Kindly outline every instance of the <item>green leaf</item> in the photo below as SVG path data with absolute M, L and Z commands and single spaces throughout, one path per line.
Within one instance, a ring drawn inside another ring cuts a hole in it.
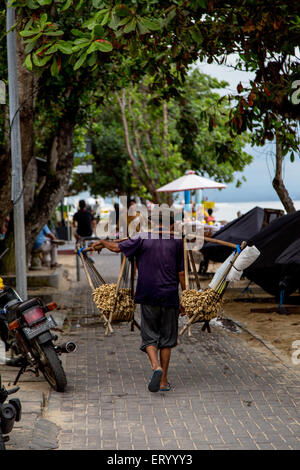
M 41 15 L 40 20 L 41 26 L 44 26 L 46 23 L 48 18 L 46 13 L 45 13 Z
M 29 37 L 34 35 L 39 31 L 37 30 L 33 30 L 29 31 L 27 30 L 23 30 L 22 32 L 21 30 L 19 34 L 23 37 Z
M 39 8 L 39 3 L 38 3 L 34 0 L 26 0 L 26 2 L 27 6 L 31 9 L 35 9 Z
M 51 60 L 51 56 L 47 55 L 49 56 L 45 55 L 44 57 L 40 57 L 35 54 L 33 54 L 33 62 L 36 66 L 41 67 L 43 67 L 47 62 Z
M 91 54 L 93 52 L 97 50 L 97 47 L 95 43 L 93 41 L 89 47 L 86 52 L 87 54 Z
M 78 11 L 81 7 L 83 3 L 84 0 L 79 0 L 78 4 L 76 4 L 75 10 Z
M 175 16 L 176 14 L 176 10 L 175 5 L 170 11 L 164 21 L 164 25 L 165 23 L 166 27 Z
M 82 37 L 87 37 L 87 33 L 84 33 L 80 30 L 75 29 L 71 29 L 71 32 L 74 36 L 84 38 Z
M 120 17 L 126 16 L 130 15 L 130 11 L 128 6 L 124 4 L 118 4 L 120 5 L 116 5 L 115 10 L 116 14 Z
M 160 30 L 161 28 L 161 24 L 159 20 L 146 17 L 142 18 L 140 17 L 139 19 L 142 24 L 147 28 L 150 30 Z
M 95 42 L 97 49 L 103 52 L 108 52 L 112 51 L 113 48 L 111 43 L 109 41 L 101 39 L 99 39 L 95 41 Z
M 110 11 L 108 11 L 104 16 L 102 22 L 101 21 L 101 26 L 103 26 L 107 24 L 109 20 L 110 16 Z
M 30 53 L 34 49 L 36 45 L 36 41 L 31 41 L 26 45 L 25 49 L 25 53 L 26 55 Z
M 75 70 L 79 69 L 82 66 L 86 59 L 87 55 L 87 54 L 85 51 L 79 58 L 75 64 L 73 68 Z
M 30 70 L 32 70 L 32 66 L 33 68 L 32 63 L 31 54 L 27 55 L 27 56 L 24 63 L 25 63 L 26 67 Z
M 55 43 L 47 50 L 46 54 L 48 55 L 49 53 L 49 55 L 57 52 L 58 48 L 58 44 L 56 43 Z
M 57 31 L 51 31 L 43 33 L 48 36 L 60 36 L 64 34 L 64 31 L 60 30 L 55 30 Z
M 104 0 L 92 0 L 92 3 L 93 7 L 99 9 L 99 8 L 103 8 L 105 6 L 105 2 L 102 1 Z
M 111 18 L 109 25 L 108 25 L 111 29 L 116 30 L 118 26 L 119 21 L 116 15 L 112 13 Z
M 199 29 L 194 27 L 190 31 L 190 33 L 193 39 L 197 44 L 201 44 L 203 39 L 202 36 L 201 31 L 200 33 Z
M 135 31 L 136 25 L 136 18 L 132 18 L 132 19 L 124 28 L 124 33 L 129 33 L 133 31 L 134 29 Z
M 127 16 L 129 17 L 126 17 L 118 21 L 117 26 L 119 27 L 124 25 L 128 23 L 132 18 L 132 16 Z
M 150 30 L 145 26 L 143 22 L 138 19 L 137 22 L 138 28 L 141 35 L 145 34 L 150 32 Z
M 89 57 L 87 62 L 89 66 L 91 66 L 95 65 L 95 64 L 97 60 L 97 55 L 96 53 L 92 53 Z
M 74 41 L 75 46 L 72 46 L 72 52 L 76 52 L 80 50 L 89 46 L 91 42 L 90 39 L 84 38 L 79 38 Z
M 72 48 L 73 47 L 72 42 L 68 41 L 58 41 L 57 46 L 59 50 L 65 54 L 72 54 L 73 51 Z
M 39 5 L 43 6 L 44 5 L 48 5 L 52 4 L 52 0 L 37 0 L 39 4 Z
M 100 25 L 96 25 L 93 30 L 93 36 L 95 39 L 102 38 L 105 33 L 105 32 L 104 28 Z
M 70 6 L 73 4 L 73 0 L 67 0 L 65 5 L 63 7 L 61 11 L 65 11 L 70 8 Z
M 51 65 L 50 72 L 51 70 L 51 75 L 53 76 L 57 76 L 59 72 L 59 70 L 57 60 L 55 56 Z
M 49 43 L 45 45 L 46 44 L 44 44 L 35 51 L 35 52 L 37 55 L 41 52 L 45 53 L 48 48 L 50 48 L 51 44 L 52 43 Z
M 77 45 L 85 43 L 89 43 L 90 41 L 90 39 L 85 37 L 83 37 L 76 39 L 74 42 L 75 45 Z

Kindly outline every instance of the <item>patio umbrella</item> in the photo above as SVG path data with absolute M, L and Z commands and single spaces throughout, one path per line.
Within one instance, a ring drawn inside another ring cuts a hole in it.
M 194 190 L 201 189 L 216 189 L 214 188 L 220 189 L 228 187 L 225 184 L 217 182 L 201 176 L 197 175 L 194 171 L 190 171 L 185 175 L 167 184 L 156 190 L 158 192 L 174 192 Z

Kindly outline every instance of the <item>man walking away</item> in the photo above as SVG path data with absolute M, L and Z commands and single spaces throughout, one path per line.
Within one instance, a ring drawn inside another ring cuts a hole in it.
M 142 341 L 141 350 L 147 353 L 153 372 L 147 388 L 152 392 L 168 391 L 172 388 L 168 381 L 168 370 L 171 354 L 171 349 L 177 345 L 179 306 L 178 282 L 185 290 L 184 277 L 183 244 L 181 239 L 175 239 L 171 233 L 169 238 L 162 238 L 163 230 L 161 213 L 155 239 L 151 233 L 142 233 L 121 242 L 102 240 L 93 244 L 91 249 L 100 250 L 104 247 L 114 252 L 123 252 L 127 257 L 134 256 L 136 260 L 138 272 L 138 277 L 135 298 L 135 303 L 141 304 L 141 333 Z M 174 227 L 174 221 L 171 217 L 170 229 L 172 233 Z

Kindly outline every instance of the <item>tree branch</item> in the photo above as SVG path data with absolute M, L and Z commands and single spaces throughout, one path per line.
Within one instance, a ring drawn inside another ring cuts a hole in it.
M 282 170 L 283 157 L 282 152 L 282 146 L 280 140 L 280 134 L 278 128 L 276 131 L 276 164 L 275 175 L 272 184 L 280 199 L 287 213 L 291 213 L 296 211 L 294 204 L 285 186 L 283 181 Z

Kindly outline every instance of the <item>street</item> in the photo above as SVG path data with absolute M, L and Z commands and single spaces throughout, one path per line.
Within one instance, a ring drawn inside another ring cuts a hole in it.
M 42 413 L 43 425 L 52 429 L 53 437 L 48 446 L 60 450 L 90 449 L 186 449 L 300 449 L 299 415 L 300 385 L 300 375 L 289 369 L 267 350 L 260 352 L 249 347 L 243 340 L 243 334 L 236 334 L 216 327 L 212 327 L 212 333 L 202 332 L 199 325 L 193 326 L 191 338 L 185 335 L 179 339 L 179 344 L 173 351 L 168 378 L 173 388 L 168 392 L 149 393 L 147 386 L 151 373 L 146 355 L 139 350 L 140 338 L 138 330 L 131 332 L 128 324 L 114 325 L 115 333 L 105 337 L 102 321 L 98 318 L 89 288 L 82 269 L 80 284 L 75 283 L 69 292 L 61 295 L 60 301 L 68 311 L 68 336 L 77 342 L 77 352 L 62 357 L 68 380 L 67 391 L 62 394 L 50 391 Z M 96 256 L 96 266 L 108 282 L 115 281 L 120 264 L 119 255 L 106 253 Z M 33 448 L 47 448 L 47 438 L 39 444 L 38 435 Z M 12 433 L 10 445 L 15 449 L 17 436 Z

